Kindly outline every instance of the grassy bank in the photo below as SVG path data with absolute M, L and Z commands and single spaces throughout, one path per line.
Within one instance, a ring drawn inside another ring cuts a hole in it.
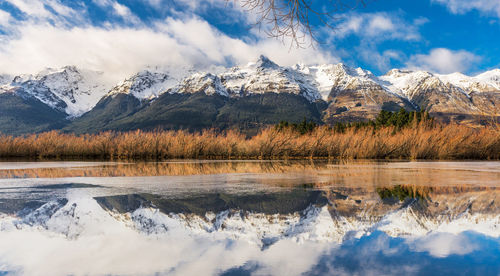
M 184 159 L 284 159 L 288 158 L 375 159 L 400 158 L 405 159 L 500 159 L 500 131 L 494 127 L 486 127 L 477 129 L 456 125 L 431 125 L 422 123 L 412 127 L 398 128 L 393 126 L 373 127 L 349 127 L 340 131 L 326 127 L 316 127 L 305 133 L 299 132 L 291 128 L 269 128 L 250 138 L 233 131 L 218 133 L 214 131 L 207 131 L 200 133 L 191 133 L 184 131 L 131 132 L 121 133 L 106 132 L 93 135 L 78 135 L 50 132 L 20 137 L 0 136 L 0 158 L 13 158 L 17 157 L 50 159 L 55 158 L 104 159 Z

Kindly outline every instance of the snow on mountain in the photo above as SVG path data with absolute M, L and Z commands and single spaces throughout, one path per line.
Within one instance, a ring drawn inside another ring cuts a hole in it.
M 17 89 L 18 93 L 34 97 L 53 108 L 65 112 L 71 117 L 77 117 L 91 109 L 105 94 L 109 90 L 110 85 L 104 78 L 103 73 L 87 70 L 79 69 L 73 66 L 69 66 L 59 69 L 48 69 L 35 75 L 23 75 L 15 77 L 9 86 Z
M 264 56 L 260 56 L 258 60 L 241 67 L 234 67 L 224 73 L 220 76 L 222 83 L 231 94 L 241 96 L 253 94 L 274 93 L 288 93 L 302 96 L 312 102 L 321 98 L 317 87 L 310 80 L 309 76 L 292 68 L 282 67 L 273 62 Z
M 495 70 L 489 71 L 477 76 L 473 77 L 468 76 L 461 73 L 454 73 L 446 75 L 437 75 L 439 79 L 445 83 L 453 85 L 461 89 L 468 95 L 473 92 L 491 92 L 500 90 L 500 71 L 495 72 Z
M 404 96 L 410 99 L 419 91 L 427 89 L 444 87 L 448 86 L 450 89 L 457 88 L 467 96 L 473 92 L 492 92 L 500 90 L 500 69 L 489 71 L 474 77 L 468 76 L 458 72 L 446 75 L 436 74 L 424 71 L 415 71 L 396 69 L 394 69 L 389 71 L 386 75 L 379 77 L 382 81 L 385 81 L 388 89 Z
M 202 92 L 208 95 L 213 95 L 215 94 L 223 96 L 229 96 L 229 94 L 225 87 L 222 84 L 220 77 L 210 73 L 196 73 L 186 78 L 179 84 L 167 92 L 172 93 L 187 93 L 191 94 L 195 93 Z
M 311 102 L 321 98 L 315 85 L 311 80 L 309 76 L 291 68 L 281 67 L 264 56 L 261 56 L 256 62 L 252 62 L 244 66 L 231 68 L 219 74 L 198 72 L 191 75 L 182 80 L 177 86 L 167 91 L 170 93 L 191 93 L 203 92 L 208 95 L 213 95 L 215 94 L 230 97 L 238 97 L 255 94 L 272 93 L 289 93 L 303 96 Z
M 481 82 L 484 82 L 493 87 L 498 91 L 499 89 L 500 91 L 500 69 L 495 69 L 483 73 L 476 76 L 475 78 Z
M 351 68 L 341 63 L 337 64 L 326 64 L 308 67 L 300 66 L 296 66 L 297 69 L 312 77 L 323 100 L 327 100 L 330 93 L 333 87 L 336 87 L 340 89 L 346 89 L 356 82 L 358 85 L 367 84 L 377 84 L 376 77 L 369 71 L 359 68 Z
M 387 89 L 405 98 L 410 99 L 415 96 L 419 89 L 425 89 L 430 88 L 436 86 L 440 84 L 440 80 L 431 73 L 424 71 L 415 71 L 396 69 L 391 69 L 386 75 L 379 77 L 379 78 Z
M 447 75 L 439 75 L 424 71 L 416 71 L 393 69 L 383 76 L 377 77 L 370 72 L 361 68 L 351 68 L 343 64 L 328 64 L 308 66 L 301 64 L 290 67 L 280 66 L 263 55 L 256 62 L 252 62 L 244 66 L 233 67 L 219 74 L 207 73 L 196 73 L 186 78 L 174 89 L 169 92 L 186 93 L 204 92 L 209 95 L 216 94 L 232 97 L 239 97 L 252 94 L 273 93 L 289 93 L 302 96 L 312 102 L 321 99 L 328 101 L 333 89 L 337 91 L 354 91 L 363 90 L 362 94 L 369 98 L 373 98 L 373 93 L 377 93 L 379 99 L 371 99 L 376 102 L 381 99 L 389 99 L 396 102 L 400 102 L 394 95 L 409 102 L 415 107 L 419 106 L 421 102 L 414 102 L 415 98 L 431 97 L 435 100 L 440 100 L 442 105 L 451 104 L 455 106 L 450 111 L 474 108 L 457 94 L 459 92 L 468 97 L 471 92 L 498 91 L 500 86 L 500 70 L 493 70 L 474 77 L 469 77 L 458 73 Z M 382 93 L 387 93 L 387 97 L 382 97 Z M 445 110 L 444 106 L 435 109 Z M 432 94 L 425 94 L 432 90 Z
M 0 93 L 12 92 L 24 97 L 34 97 L 53 108 L 65 112 L 70 117 L 77 117 L 92 109 L 103 96 L 127 93 L 141 99 L 152 99 L 163 93 L 191 93 L 202 92 L 208 95 L 219 95 L 229 97 L 241 97 L 254 94 L 273 93 L 288 93 L 302 96 L 311 102 L 321 99 L 327 101 L 336 100 L 335 112 L 345 109 L 353 111 L 357 108 L 361 115 L 376 112 L 385 103 L 395 103 L 399 106 L 418 108 L 434 108 L 434 112 L 462 113 L 470 110 L 476 112 L 492 109 L 484 103 L 498 102 L 496 93 L 481 97 L 481 92 L 500 92 L 500 69 L 492 70 L 473 77 L 458 73 L 444 75 L 434 74 L 429 72 L 394 69 L 379 77 L 364 69 L 349 67 L 343 64 L 326 64 L 309 66 L 298 64 L 292 67 L 280 66 L 264 56 L 260 56 L 258 60 L 243 66 L 237 66 L 229 69 L 213 68 L 206 72 L 197 72 L 183 68 L 171 69 L 166 73 L 153 69 L 144 70 L 116 85 L 106 82 L 102 73 L 85 70 L 70 66 L 59 69 L 48 69 L 35 75 L 23 75 L 12 78 L 6 75 L 0 75 Z
M 0 86 L 6 85 L 10 83 L 12 80 L 12 76 L 11 76 L 4 74 L 0 74 Z
M 381 231 L 393 237 L 419 237 L 436 232 L 451 233 L 455 234 L 466 231 L 473 231 L 496 238 L 500 237 L 500 216 L 496 214 L 471 214 L 468 210 L 452 217 L 446 214 L 435 216 L 428 216 L 413 209 L 411 204 L 407 207 L 391 211 L 374 221 L 370 217 L 370 211 L 366 210 L 362 214 L 363 219 L 353 219 L 352 217 L 332 216 L 328 206 L 323 207 L 311 205 L 303 211 L 287 214 L 265 214 L 231 209 L 217 213 L 208 212 L 204 215 L 189 213 L 164 213 L 152 207 L 141 207 L 127 213 L 118 213 L 113 210 L 105 210 L 92 198 L 75 198 L 47 203 L 22 217 L 8 216 L 0 216 L 0 231 L 14 231 L 22 229 L 33 229 L 44 230 L 74 239 L 84 235 L 91 235 L 124 231 L 131 228 L 146 235 L 159 235 L 175 231 L 187 232 L 195 236 L 209 236 L 246 241 L 264 247 L 284 239 L 300 243 L 307 241 L 340 243 L 351 238 L 358 238 L 376 231 Z
M 177 84 L 178 80 L 169 76 L 168 74 L 159 72 L 154 72 L 145 70 L 136 74 L 130 78 L 120 83 L 112 89 L 107 95 L 110 96 L 115 95 L 121 93 L 130 94 L 134 96 L 139 99 L 149 99 L 153 98 L 157 96 L 162 92 L 172 87 Z
M 476 101 L 471 101 L 472 86 L 469 81 L 459 74 L 454 74 L 445 76 L 437 75 L 424 71 L 411 71 L 394 69 L 380 78 L 388 83 L 387 88 L 405 97 L 415 106 L 433 113 L 454 114 L 472 114 L 485 115 L 483 105 Z M 463 80 L 460 82 L 456 80 Z
M 125 220 L 129 219 L 132 226 L 141 232 L 149 234 L 162 234 L 175 229 L 187 230 L 194 235 L 216 235 L 238 240 L 244 240 L 263 247 L 283 239 L 290 239 L 297 242 L 310 241 L 332 241 L 341 242 L 343 237 L 336 232 L 327 208 L 322 208 L 311 206 L 301 213 L 287 214 L 267 214 L 243 212 L 236 210 L 226 210 L 217 214 L 208 213 L 203 216 L 191 214 L 163 214 L 156 209 L 148 208 L 140 208 L 129 214 L 125 215 Z

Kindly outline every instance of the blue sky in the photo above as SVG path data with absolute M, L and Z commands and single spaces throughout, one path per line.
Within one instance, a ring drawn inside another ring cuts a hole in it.
M 427 0 L 411 1 L 389 0 L 367 1 L 366 6 L 340 13 L 332 23 L 334 30 L 315 24 L 320 44 L 313 48 L 299 49 L 290 48 L 289 42 L 283 42 L 268 37 L 254 25 L 257 15 L 243 9 L 238 1 L 228 3 L 224 0 L 36 0 L 5 0 L 0 2 L 0 72 L 9 74 L 32 73 L 47 67 L 60 67 L 66 65 L 73 65 L 106 72 L 120 79 L 147 66 L 174 68 L 192 68 L 208 70 L 216 66 L 226 67 L 248 62 L 263 54 L 282 65 L 342 62 L 355 67 L 359 66 L 380 75 L 392 68 L 402 68 L 427 70 L 438 73 L 462 72 L 470 75 L 500 67 L 500 0 Z M 317 0 L 314 5 L 321 8 L 321 3 L 328 2 Z

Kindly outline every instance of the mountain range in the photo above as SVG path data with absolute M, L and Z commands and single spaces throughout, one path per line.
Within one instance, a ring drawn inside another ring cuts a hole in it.
M 280 66 L 262 55 L 257 61 L 218 72 L 188 72 L 184 76 L 156 70 L 144 70 L 117 84 L 109 83 L 102 73 L 69 66 L 58 69 L 47 69 L 37 74 L 16 76 L 0 75 L 0 133 L 15 135 L 58 129 L 66 132 L 91 133 L 109 130 L 120 131 L 134 130 L 173 129 L 199 130 L 206 128 L 228 129 L 235 128 L 250 134 L 260 128 L 284 120 L 296 122 L 306 119 L 322 124 L 373 119 L 381 110 L 396 111 L 402 108 L 409 110 L 425 110 L 440 121 L 478 125 L 500 119 L 500 69 L 495 69 L 472 77 L 457 73 L 442 75 L 429 72 L 394 69 L 381 77 L 361 68 L 351 68 L 343 64 L 328 64 L 309 66 L 300 64 L 290 67 Z

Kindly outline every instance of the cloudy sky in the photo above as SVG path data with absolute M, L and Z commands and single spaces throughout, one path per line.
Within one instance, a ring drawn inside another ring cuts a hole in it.
M 461 72 L 473 74 L 500 67 L 500 1 L 486 0 L 429 0 L 411 1 L 389 0 L 367 1 L 366 6 L 340 13 L 331 23 L 336 29 L 327 28 L 314 21 L 320 45 L 303 49 L 290 48 L 289 44 L 268 37 L 255 26 L 256 15 L 241 7 L 238 1 L 210 0 L 1 0 L 0 5 L 0 73 L 16 74 L 36 72 L 48 67 L 54 68 L 71 65 L 107 72 L 121 78 L 149 66 L 156 67 L 206 69 L 212 66 L 230 66 L 247 63 L 263 54 L 282 65 L 343 62 L 351 66 L 362 67 L 380 75 L 392 68 L 423 69 L 439 73 Z M 316 6 L 325 1 L 316 0 Z

